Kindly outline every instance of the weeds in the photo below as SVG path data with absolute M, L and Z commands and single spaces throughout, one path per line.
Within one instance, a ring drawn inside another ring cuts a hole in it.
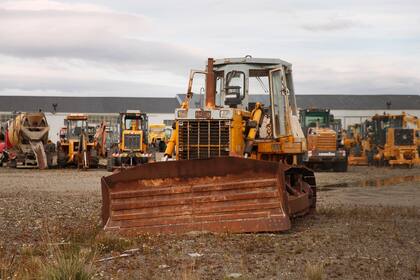
M 39 278 L 49 280 L 85 280 L 92 279 L 93 274 L 92 262 L 94 254 L 90 250 L 84 251 L 75 251 L 73 246 L 70 250 L 66 249 L 56 248 L 52 250 L 53 254 L 50 260 L 45 262 L 40 265 L 40 269 Z
M 307 264 L 305 268 L 305 273 L 306 279 L 311 280 L 322 280 L 324 277 L 324 268 L 322 264 Z
M 15 255 L 9 256 L 2 256 L 4 255 L 0 256 L 0 279 L 10 279 L 14 278 L 16 270 L 15 263 Z
M 192 264 L 188 265 L 189 264 L 184 264 L 181 271 L 181 279 L 184 280 L 199 280 L 200 278 L 198 274 L 195 269 L 195 263 L 193 262 Z

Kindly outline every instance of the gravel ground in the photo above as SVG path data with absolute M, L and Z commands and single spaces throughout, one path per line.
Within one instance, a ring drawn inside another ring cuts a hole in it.
M 79 249 L 95 251 L 95 255 L 90 260 L 95 279 L 224 279 L 236 277 L 240 279 L 297 279 L 310 278 L 318 273 L 328 279 L 420 279 L 420 182 L 415 176 L 420 176 L 420 168 L 404 169 L 351 167 L 348 173 L 316 173 L 319 190 L 319 204 L 317 214 L 296 220 L 291 231 L 277 234 L 195 234 L 176 236 L 140 236 L 129 239 L 102 233 L 100 229 L 100 177 L 110 173 L 101 170 L 84 172 L 75 170 L 17 170 L 0 168 L 0 269 L 7 270 L 18 279 L 25 275 L 35 275 L 39 265 L 34 265 L 34 260 L 43 261 L 51 257 L 47 248 L 56 244 L 76 244 Z M 100 260 L 107 257 L 118 256 L 127 249 L 136 249 L 129 252 L 129 256 L 107 260 Z M 390 182 L 382 179 L 391 177 L 406 179 Z

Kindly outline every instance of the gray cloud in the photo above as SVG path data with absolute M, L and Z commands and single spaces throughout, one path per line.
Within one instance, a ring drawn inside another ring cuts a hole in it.
M 304 30 L 311 31 L 336 31 L 349 29 L 362 26 L 361 25 L 361 24 L 353 20 L 347 19 L 330 19 L 323 22 L 306 24 L 301 25 L 301 26 Z
M 91 79 L 87 80 L 74 78 L 55 78 L 46 77 L 42 78 L 38 77 L 20 76 L 4 76 L 0 76 L 0 92 L 7 94 L 8 91 L 21 92 L 33 91 L 44 92 L 59 91 L 59 93 L 81 95 L 85 94 L 104 95 L 126 96 L 130 95 L 139 96 L 154 96 L 158 95 L 165 96 L 173 96 L 178 93 L 186 90 L 184 88 L 164 86 L 137 82 L 113 80 L 101 79 Z
M 79 79 L 70 79 L 62 78 L 58 79 L 21 76 L 4 76 L 0 76 L 0 94 L 10 94 L 11 92 L 26 93 L 33 91 L 41 94 L 54 92 L 59 94 L 74 95 L 93 95 L 116 96 L 173 96 L 178 93 L 186 91 L 182 88 L 157 85 L 136 82 L 100 79 L 91 79 L 87 80 Z
M 416 93 L 420 87 L 418 42 L 420 34 L 418 27 L 418 1 L 402 0 L 398 3 L 376 0 L 368 2 L 362 0 L 348 1 L 324 1 L 320 3 L 308 0 L 286 1 L 263 0 L 258 2 L 248 0 L 218 1 L 204 0 L 206 3 L 188 0 L 162 2 L 157 1 L 65 0 L 44 0 L 16 1 L 0 1 L 0 94 L 23 91 L 30 93 L 117 95 L 170 95 L 186 90 L 178 86 L 186 84 L 188 69 L 202 67 L 207 55 L 221 57 L 249 55 L 282 58 L 294 64 L 295 81 L 297 93 Z
M 367 94 L 371 93 L 382 94 L 397 94 L 401 93 L 408 94 L 420 94 L 420 79 L 413 77 L 400 77 L 402 76 L 393 77 L 385 75 L 371 75 L 368 77 L 356 76 L 352 79 L 348 78 L 340 79 L 340 73 L 329 73 L 328 78 L 324 78 L 321 76 L 317 76 L 316 79 L 304 80 L 298 80 L 295 82 L 295 86 L 297 93 L 302 94 Z
M 54 57 L 66 59 L 71 58 L 122 65 L 133 65 L 133 67 L 142 67 L 150 70 L 157 69 L 162 69 L 184 74 L 190 62 L 199 60 L 198 56 L 192 51 L 185 47 L 178 46 L 167 42 L 142 39 L 141 37 L 147 29 L 147 21 L 144 17 L 135 15 L 106 12 L 85 11 L 47 10 L 34 11 L 20 10 L 3 10 L 0 13 L 0 53 L 21 58 L 39 58 Z

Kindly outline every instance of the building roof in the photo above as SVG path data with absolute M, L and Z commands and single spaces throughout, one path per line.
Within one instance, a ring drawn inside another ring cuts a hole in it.
M 175 98 L 167 97 L 163 98 L 155 97 L 65 97 L 43 96 L 0 96 L 0 112 L 11 112 L 15 111 L 28 112 L 41 110 L 45 112 L 54 112 L 54 104 L 57 104 L 56 108 L 56 112 L 70 113 L 71 112 L 84 113 L 114 113 L 123 112 L 127 110 L 139 110 L 146 113 L 174 113 L 175 109 L 179 107 L 182 101 L 185 97 L 185 94 L 178 94 Z M 299 108 L 327 108 L 335 110 L 383 110 L 387 109 L 400 110 L 420 110 L 420 95 L 297 95 L 297 103 Z M 269 100 L 268 95 L 250 95 L 250 102 L 260 102 L 264 104 L 269 104 Z M 191 103 L 191 107 L 197 107 L 200 103 L 200 96 L 195 94 Z M 201 102 L 204 103 L 204 97 L 202 96 Z
M 420 110 L 420 95 L 296 95 L 296 101 L 299 108 L 327 108 L 335 110 L 381 110 L 388 109 L 397 110 Z M 269 95 L 250 95 L 249 102 L 259 102 L 265 104 L 270 104 Z M 200 102 L 200 95 L 195 95 L 190 105 L 196 107 Z M 176 96 L 180 103 L 185 98 L 185 94 L 180 94 Z M 203 96 L 201 100 L 205 100 Z
M 63 112 L 67 113 L 71 112 L 88 113 L 113 113 L 124 112 L 127 110 L 139 110 L 146 113 L 172 113 L 180 105 L 175 98 L 139 97 L 66 97 L 44 96 L 0 96 L 0 111 L 4 112 L 23 111 L 39 111 L 40 109 L 45 112 L 54 112 L 54 104 L 56 104 L 56 112 Z

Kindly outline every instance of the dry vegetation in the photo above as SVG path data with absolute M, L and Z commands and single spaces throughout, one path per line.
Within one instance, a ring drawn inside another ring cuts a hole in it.
M 41 173 L 40 185 L 36 184 L 35 176 L 29 176 L 32 182 L 26 183 L 24 176 L 10 180 L 11 184 L 22 184 L 24 188 L 16 187 L 0 191 L 0 279 L 298 279 L 415 279 L 420 277 L 420 206 L 396 207 L 384 205 L 364 206 L 331 203 L 326 201 L 321 202 L 316 215 L 296 220 L 292 231 L 275 234 L 203 234 L 194 233 L 180 236 L 172 235 L 143 235 L 132 238 L 103 233 L 99 223 L 100 204 L 99 189 L 99 177 L 106 173 L 100 172 L 81 173 L 73 171 L 48 180 L 42 176 L 52 177 L 53 172 Z M 54 186 L 45 185 L 50 181 L 74 185 L 64 186 L 68 191 L 61 191 Z M 11 178 L 17 174 L 10 171 L 0 171 L 0 178 Z M 37 171 L 26 171 L 21 173 L 33 175 Z

